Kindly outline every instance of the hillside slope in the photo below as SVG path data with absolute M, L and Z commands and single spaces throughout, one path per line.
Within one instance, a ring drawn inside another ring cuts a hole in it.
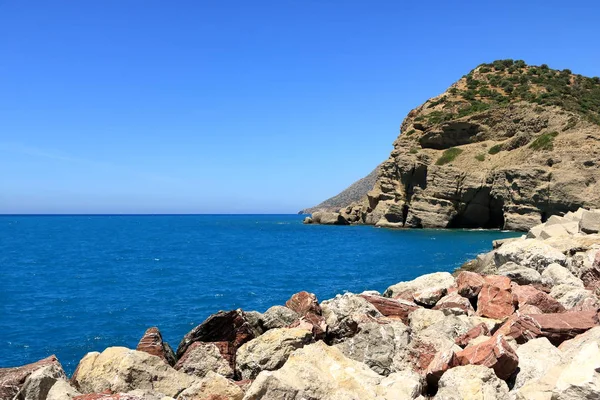
M 338 194 L 328 199 L 313 207 L 305 209 L 300 211 L 299 214 L 310 214 L 319 211 L 333 211 L 337 212 L 341 209 L 361 200 L 365 197 L 370 190 L 372 190 L 377 180 L 379 168 L 378 165 L 373 171 L 363 178 L 355 182 L 347 188 Z
M 525 230 L 544 221 L 551 215 L 559 215 L 584 207 L 600 208 L 600 79 L 573 75 L 570 70 L 557 71 L 544 66 L 528 66 L 522 61 L 503 60 L 479 66 L 451 86 L 446 92 L 429 100 L 409 113 L 404 121 L 389 158 L 382 164 L 374 187 L 360 203 L 341 211 L 341 215 L 351 223 L 362 223 L 393 227 L 444 228 L 496 228 Z

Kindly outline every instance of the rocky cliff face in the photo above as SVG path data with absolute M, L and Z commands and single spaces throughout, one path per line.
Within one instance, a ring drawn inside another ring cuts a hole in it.
M 545 66 L 537 67 L 527 66 L 521 61 L 504 60 L 479 66 L 450 87 L 447 91 L 411 111 L 403 122 L 389 158 L 380 166 L 378 178 L 372 190 L 360 201 L 340 209 L 340 215 L 350 223 L 363 223 L 389 227 L 442 228 L 496 228 L 524 230 L 545 221 L 552 215 L 561 215 L 582 207 L 600 208 L 600 79 L 573 75 L 569 70 L 555 71 Z

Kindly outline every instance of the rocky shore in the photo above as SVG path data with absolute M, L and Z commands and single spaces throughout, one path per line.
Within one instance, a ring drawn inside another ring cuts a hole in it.
M 148 328 L 135 350 L 117 346 L 86 354 L 70 379 L 54 356 L 21 367 L 0 369 L 0 400 L 206 400 L 427 399 L 477 399 L 560 400 L 600 398 L 600 211 L 578 210 L 534 227 L 524 237 L 494 242 L 494 250 L 462 266 L 456 273 L 438 272 L 390 286 L 383 294 L 373 291 L 358 294 L 346 293 L 320 303 L 314 294 L 303 292 L 292 295 L 285 305 L 275 305 L 263 313 L 238 310 L 217 312 L 186 334 L 175 351 L 164 341 L 158 328 Z

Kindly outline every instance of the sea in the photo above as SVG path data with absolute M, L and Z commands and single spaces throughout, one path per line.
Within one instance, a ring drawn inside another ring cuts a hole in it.
M 67 372 L 72 374 L 79 360 L 89 351 L 100 351 L 111 346 L 135 347 L 147 328 L 157 326 L 165 338 L 175 349 L 183 336 L 211 314 L 221 310 L 238 309 L 264 311 L 274 305 L 283 305 L 292 294 L 302 290 L 314 292 L 321 301 L 346 292 L 358 293 L 367 290 L 383 291 L 390 285 L 436 271 L 451 271 L 476 255 L 490 250 L 492 240 L 517 236 L 514 232 L 474 230 L 394 230 L 363 226 L 335 226 L 303 225 L 301 215 L 120 215 L 20 216 L 2 215 L 0 219 L 0 367 L 19 366 L 55 354 Z

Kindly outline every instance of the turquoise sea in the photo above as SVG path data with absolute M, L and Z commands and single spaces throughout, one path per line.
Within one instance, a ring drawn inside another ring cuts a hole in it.
M 0 367 L 22 365 L 55 353 L 69 374 L 86 353 L 118 345 L 134 348 L 146 328 L 157 325 L 174 348 L 185 333 L 216 311 L 238 308 L 263 311 L 273 305 L 282 304 L 294 293 L 301 290 L 315 292 L 321 301 L 346 291 L 383 290 L 391 284 L 434 271 L 450 271 L 480 253 L 491 249 L 491 240 L 517 235 L 509 232 L 488 231 L 387 230 L 366 226 L 325 226 L 303 225 L 300 215 L 166 215 L 162 216 L 0 216 Z

